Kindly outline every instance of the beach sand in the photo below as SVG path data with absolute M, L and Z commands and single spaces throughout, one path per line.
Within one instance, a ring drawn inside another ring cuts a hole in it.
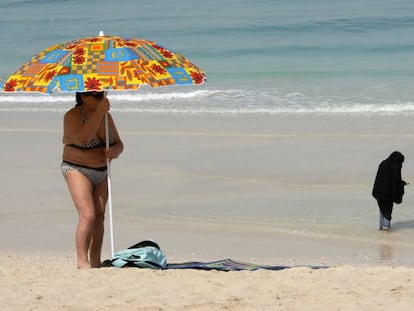
M 338 116 L 246 115 L 242 116 L 125 114 L 113 112 L 125 145 L 125 153 L 112 164 L 115 246 L 118 251 L 147 238 L 157 240 L 170 262 L 209 261 L 227 258 L 260 264 L 285 265 L 295 267 L 281 271 L 227 272 L 186 270 L 164 271 L 107 268 L 82 271 L 75 270 L 74 238 L 77 217 L 62 177 L 58 169 L 61 155 L 62 115 L 50 112 L 5 112 L 0 115 L 1 159 L 0 256 L 1 310 L 120 310 L 126 307 L 136 310 L 379 310 L 385 308 L 408 311 L 414 302 L 413 257 L 414 217 L 410 217 L 414 198 L 408 187 L 403 206 L 395 211 L 393 232 L 387 235 L 377 231 L 377 207 L 370 195 L 373 178 L 379 162 L 395 150 L 400 150 L 407 158 L 403 171 L 408 182 L 414 180 L 413 147 L 414 124 L 407 116 Z M 109 231 L 107 226 L 103 259 L 110 258 Z M 294 215 L 294 206 L 309 206 L 309 214 Z M 267 205 L 280 209 L 280 219 L 266 209 Z M 311 270 L 308 265 L 324 265 L 329 269 Z M 324 208 L 332 208 L 331 214 L 323 214 Z M 257 209 L 265 214 L 256 215 Z
M 414 282 L 414 269 L 399 267 L 355 267 L 347 266 L 318 270 L 312 270 L 308 268 L 295 268 L 279 271 L 262 270 L 250 272 L 245 271 L 229 272 L 186 270 L 169 270 L 165 271 L 129 268 L 124 269 L 108 268 L 78 271 L 73 267 L 73 257 L 57 257 L 53 255 L 2 254 L 1 259 L 0 277 L 3 285 L 0 300 L 1 310 L 126 310 L 228 310 L 381 310 L 385 309 L 398 310 L 411 310 L 413 302 Z

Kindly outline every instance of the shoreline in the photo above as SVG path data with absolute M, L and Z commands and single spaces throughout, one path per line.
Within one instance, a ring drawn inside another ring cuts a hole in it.
M 166 220 L 156 220 L 149 218 L 141 218 L 140 222 L 120 218 L 115 215 L 114 224 L 115 252 L 125 249 L 134 244 L 143 240 L 149 239 L 157 242 L 167 257 L 167 263 L 178 263 L 190 261 L 210 262 L 229 258 L 234 260 L 262 265 L 279 265 L 292 267 L 299 266 L 316 266 L 339 267 L 344 265 L 358 267 L 399 267 L 414 268 L 414 261 L 412 255 L 413 246 L 394 238 L 391 233 L 386 234 L 378 232 L 375 239 L 347 239 L 342 236 L 332 236 L 304 233 L 288 233 L 276 229 L 271 231 L 265 228 L 236 226 L 228 226 L 221 224 L 194 222 L 173 222 Z M 2 252 L 31 257 L 45 253 L 57 258 L 62 257 L 72 258 L 75 267 L 75 254 L 74 235 L 76 224 L 76 216 L 73 212 L 72 219 L 72 224 L 49 226 L 55 233 L 51 235 L 49 231 L 40 231 L 39 226 L 33 225 L 22 234 L 17 234 L 7 242 L 3 240 L 1 247 Z M 102 261 L 110 258 L 109 227 L 106 223 L 106 232 L 104 241 Z M 3 227 L 2 231 L 11 231 L 7 227 Z

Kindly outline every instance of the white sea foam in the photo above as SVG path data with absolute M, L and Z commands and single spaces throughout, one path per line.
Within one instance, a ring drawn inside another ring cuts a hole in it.
M 111 92 L 108 96 L 112 104 L 111 111 L 131 113 L 144 113 L 205 114 L 279 114 L 283 113 L 290 114 L 403 114 L 414 113 L 414 102 L 406 100 L 387 99 L 367 97 L 334 96 L 330 95 L 310 94 L 296 91 L 283 92 L 277 89 L 209 89 L 182 91 L 174 91 L 170 88 L 167 90 L 153 89 L 134 92 Z M 74 94 L 55 94 L 51 95 L 31 94 L 0 94 L 0 111 L 35 111 L 61 112 L 66 110 L 74 104 Z

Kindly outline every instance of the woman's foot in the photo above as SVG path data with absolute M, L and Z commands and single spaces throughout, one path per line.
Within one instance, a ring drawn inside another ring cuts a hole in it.
M 78 263 L 77 268 L 81 270 L 86 269 L 91 269 L 91 265 L 87 262 L 88 263 Z

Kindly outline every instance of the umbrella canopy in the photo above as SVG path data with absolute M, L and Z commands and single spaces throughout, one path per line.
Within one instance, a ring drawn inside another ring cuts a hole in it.
M 99 36 L 84 38 L 54 45 L 33 56 L 31 60 L 25 63 L 4 82 L 0 82 L 0 90 L 4 92 L 37 92 L 49 94 L 54 91 L 67 92 L 78 92 L 112 90 L 130 90 L 137 89 L 142 85 L 149 85 L 153 87 L 173 85 L 196 84 L 202 84 L 205 79 L 204 72 L 181 55 L 159 45 L 152 41 L 134 38 L 126 38 L 114 36 L 106 36 L 101 32 Z

